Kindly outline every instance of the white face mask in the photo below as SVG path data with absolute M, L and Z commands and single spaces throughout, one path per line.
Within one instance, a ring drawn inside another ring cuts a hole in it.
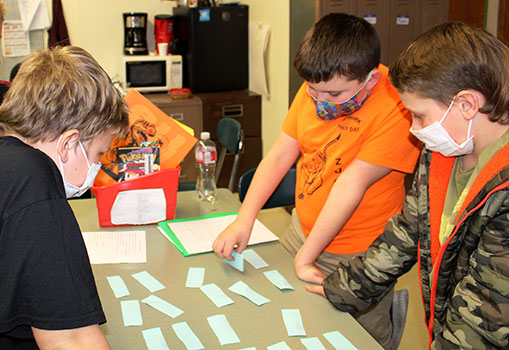
M 437 121 L 422 129 L 418 130 L 413 130 L 411 127 L 410 131 L 413 135 L 425 144 L 426 148 L 434 152 L 438 152 L 447 157 L 456 156 L 460 156 L 472 153 L 474 148 L 473 139 L 473 135 L 469 135 L 471 134 L 472 119 L 470 120 L 468 130 L 467 139 L 459 146 L 450 136 L 446 130 L 442 125 L 442 123 L 453 106 L 455 97 L 453 99 L 447 110 L 439 122 Z
M 92 187 L 96 176 L 101 168 L 101 163 L 96 163 L 90 164 L 85 150 L 80 140 L 79 144 L 87 162 L 88 168 L 87 176 L 83 184 L 79 187 L 65 181 L 64 170 L 60 155 L 57 153 L 58 158 L 60 163 L 60 167 L 64 184 L 66 194 L 66 198 L 79 197 L 91 187 Z M 57 149 L 59 144 L 60 138 L 57 143 Z

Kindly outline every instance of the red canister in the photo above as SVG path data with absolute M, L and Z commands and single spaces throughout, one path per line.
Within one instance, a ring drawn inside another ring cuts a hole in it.
M 174 37 L 173 27 L 174 21 L 173 16 L 169 15 L 160 14 L 155 16 L 154 26 L 154 30 L 156 46 L 156 50 L 159 55 L 158 48 L 158 43 L 168 43 L 168 48 L 170 42 Z M 168 50 L 167 55 L 169 52 L 169 48 Z

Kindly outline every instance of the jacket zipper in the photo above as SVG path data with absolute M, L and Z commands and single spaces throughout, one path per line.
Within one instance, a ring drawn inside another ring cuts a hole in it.
M 432 267 L 433 275 L 432 282 L 430 292 L 430 319 L 428 324 L 429 342 L 429 349 L 431 349 L 431 345 L 433 340 L 432 329 L 433 331 L 434 315 L 435 307 L 436 285 L 438 278 L 438 274 L 443 256 L 448 245 L 452 239 L 458 231 L 461 226 L 471 214 L 478 210 L 478 209 L 484 205 L 490 196 L 499 191 L 509 187 L 509 183 L 507 182 L 503 184 L 496 187 L 489 192 L 480 203 L 470 210 L 460 222 L 458 222 L 455 229 L 446 242 L 440 249 L 440 250 L 433 268 Z M 418 246 L 419 252 L 418 258 L 419 266 L 419 271 L 421 267 L 420 262 L 420 249 Z M 422 282 L 420 279 L 421 287 L 421 294 L 423 297 L 422 288 Z M 424 303 L 424 296 L 423 301 Z

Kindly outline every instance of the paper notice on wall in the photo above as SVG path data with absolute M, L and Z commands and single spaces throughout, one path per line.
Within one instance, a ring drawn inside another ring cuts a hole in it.
M 8 57 L 25 56 L 30 53 L 30 45 L 28 33 L 23 28 L 22 22 L 19 20 L 5 20 L 3 24 L 2 47 L 3 56 Z
M 111 222 L 115 225 L 134 225 L 155 223 L 166 219 L 166 201 L 163 188 L 156 188 L 154 189 L 148 189 L 132 190 L 119 192 L 111 209 Z
M 267 24 L 253 22 L 249 22 L 249 88 L 250 90 L 260 94 L 267 99 L 270 97 L 268 86 L 266 58 L 270 35 L 271 27 Z
M 33 30 L 46 29 L 50 27 L 49 16 L 47 7 L 46 0 L 18 0 L 18 6 L 22 23 L 25 31 Z

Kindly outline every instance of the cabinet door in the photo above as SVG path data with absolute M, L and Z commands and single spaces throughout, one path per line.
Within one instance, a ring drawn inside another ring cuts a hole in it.
M 196 95 L 202 99 L 203 105 L 203 127 L 205 131 L 209 131 L 213 139 L 217 139 L 216 132 L 218 121 L 226 117 L 232 118 L 238 120 L 241 124 L 245 137 L 259 137 L 261 134 L 261 96 L 246 90 L 233 91 L 210 93 L 201 93 Z
M 170 117 L 190 127 L 194 130 L 197 139 L 203 129 L 202 118 L 202 100 L 194 96 L 188 99 L 176 100 L 172 99 L 168 94 L 146 94 L 145 96 L 166 114 Z M 179 183 L 196 181 L 197 172 L 195 166 L 193 149 L 191 150 L 180 164 L 181 168 L 181 172 L 179 178 Z

